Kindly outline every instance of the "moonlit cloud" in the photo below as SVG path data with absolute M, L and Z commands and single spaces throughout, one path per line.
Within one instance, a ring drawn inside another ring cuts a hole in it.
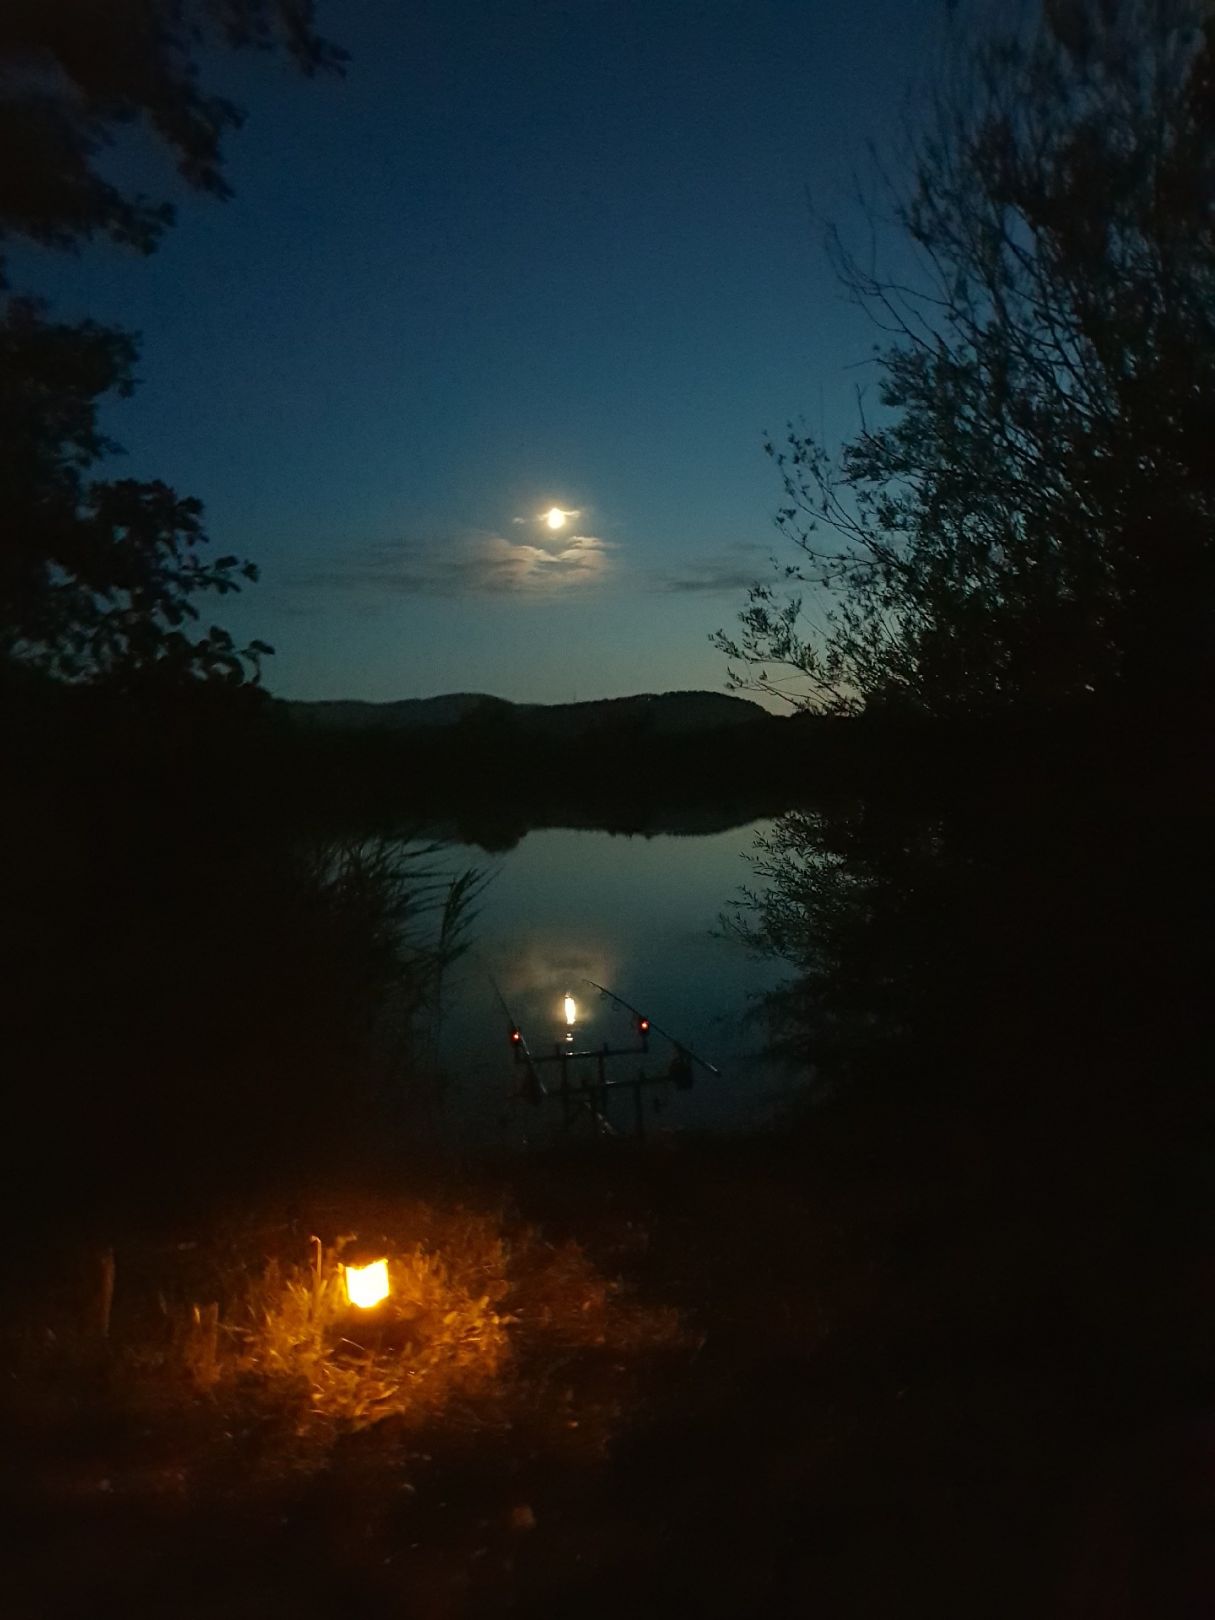
M 582 509 L 555 506 L 547 508 L 541 512 L 524 516 L 516 516 L 511 520 L 514 525 L 532 525 L 543 526 L 547 524 L 551 512 L 556 511 L 560 513 L 567 524 L 575 521 L 583 515 Z
M 533 538 L 513 538 L 490 531 L 471 531 L 443 540 L 399 539 L 357 549 L 334 563 L 297 576 L 294 582 L 298 587 L 321 591 L 348 591 L 385 597 L 451 597 L 501 595 L 547 597 L 584 589 L 601 583 L 611 570 L 611 543 L 595 536 L 544 529 Z

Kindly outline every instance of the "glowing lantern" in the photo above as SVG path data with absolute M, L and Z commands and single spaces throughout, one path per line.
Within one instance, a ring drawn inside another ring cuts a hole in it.
M 347 1264 L 343 1269 L 348 1300 L 354 1306 L 365 1309 L 370 1309 L 384 1300 L 390 1292 L 387 1261 L 384 1257 L 360 1265 Z
M 572 996 L 566 995 L 564 999 L 564 1014 L 567 1025 L 573 1026 L 576 1020 L 576 1002 Z

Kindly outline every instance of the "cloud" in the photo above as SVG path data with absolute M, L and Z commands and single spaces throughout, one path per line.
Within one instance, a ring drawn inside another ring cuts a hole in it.
M 652 570 L 649 579 L 649 589 L 669 594 L 735 594 L 745 591 L 764 574 L 769 548 L 755 543 L 741 543 L 731 549 L 667 568 Z
M 325 596 L 340 593 L 356 598 L 360 609 L 371 609 L 394 598 L 462 599 L 506 596 L 521 600 L 550 600 L 611 584 L 619 594 L 739 597 L 768 572 L 770 547 L 747 541 L 719 551 L 659 565 L 641 566 L 622 564 L 616 543 L 593 535 L 541 529 L 526 534 L 506 535 L 493 531 L 469 531 L 443 539 L 399 539 L 353 547 L 289 578 L 296 612 L 315 611 Z
M 611 570 L 611 543 L 590 535 L 544 532 L 533 539 L 512 538 L 490 531 L 471 531 L 444 540 L 399 539 L 359 548 L 325 566 L 295 575 L 294 585 L 316 591 L 349 591 L 380 596 L 453 598 L 488 595 L 546 597 L 598 585 Z
M 583 515 L 581 509 L 556 507 L 548 509 L 544 512 L 525 516 L 516 516 L 511 519 L 513 525 L 539 525 L 544 524 L 549 510 L 555 510 L 560 511 L 567 522 L 576 520 Z

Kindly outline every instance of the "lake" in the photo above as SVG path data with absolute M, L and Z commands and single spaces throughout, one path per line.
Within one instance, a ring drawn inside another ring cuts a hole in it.
M 505 1142 L 545 1139 L 561 1128 L 562 1109 L 555 1097 L 538 1109 L 513 1098 L 527 1072 L 513 1061 L 508 1018 L 494 990 L 495 983 L 535 1057 L 565 1045 L 564 996 L 576 999 L 575 1049 L 637 1045 L 633 1016 L 590 988 L 588 980 L 608 987 L 721 1072 L 719 1078 L 698 1067 L 692 1091 L 652 1087 L 647 1104 L 647 1129 L 720 1129 L 761 1121 L 790 1088 L 762 1056 L 763 1029 L 750 1014 L 758 995 L 782 976 L 777 965 L 753 959 L 740 945 L 717 932 L 719 916 L 751 874 L 746 859 L 761 823 L 703 836 L 613 834 L 601 831 L 548 829 L 530 832 L 505 856 L 468 855 L 491 875 L 472 929 L 473 948 L 449 975 L 440 1048 L 444 1068 L 453 1078 L 446 1112 L 464 1135 Z M 672 1042 L 652 1033 L 648 1055 L 611 1060 L 609 1079 L 664 1073 L 675 1052 Z M 576 1058 L 540 1068 L 545 1083 L 557 1083 L 562 1068 L 590 1077 L 595 1065 Z M 624 1133 L 634 1129 L 632 1093 L 613 1099 L 612 1120 Z M 583 1114 L 572 1129 L 589 1136 L 592 1122 Z

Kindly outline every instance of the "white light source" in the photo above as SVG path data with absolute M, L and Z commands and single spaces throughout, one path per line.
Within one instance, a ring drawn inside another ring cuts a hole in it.
M 553 506 L 545 515 L 544 520 L 549 528 L 555 531 L 561 529 L 567 521 L 566 513 L 562 510 Z
M 576 1020 L 576 1004 L 574 998 L 567 994 L 564 999 L 564 1014 L 567 1025 L 573 1026 Z

